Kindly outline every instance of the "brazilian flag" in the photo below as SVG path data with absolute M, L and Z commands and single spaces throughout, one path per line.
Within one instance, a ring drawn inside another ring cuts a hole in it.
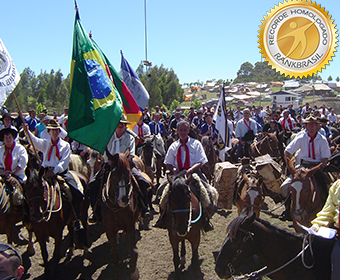
M 81 143 L 98 151 L 103 154 L 108 143 L 120 120 L 123 110 L 123 104 L 119 92 L 114 84 L 110 70 L 108 65 L 112 66 L 97 46 L 86 33 L 80 21 L 78 10 L 77 9 L 75 18 L 73 40 L 72 60 L 71 65 L 71 89 L 67 128 L 69 137 Z

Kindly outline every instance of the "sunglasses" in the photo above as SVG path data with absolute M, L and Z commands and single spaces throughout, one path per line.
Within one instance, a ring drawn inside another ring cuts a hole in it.
M 7 244 L 0 244 L 0 253 L 3 255 L 7 258 L 14 256 L 15 256 L 19 259 L 20 263 L 21 266 L 22 264 L 22 258 L 18 251 L 11 246 Z M 5 253 L 5 251 L 9 251 L 9 250 L 13 252 L 13 254 L 9 254 Z

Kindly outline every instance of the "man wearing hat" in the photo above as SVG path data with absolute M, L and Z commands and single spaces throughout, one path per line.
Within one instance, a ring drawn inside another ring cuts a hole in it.
M 132 131 L 136 133 L 137 134 L 139 138 L 136 142 L 136 148 L 140 147 L 144 142 L 144 139 L 148 137 L 150 137 L 150 129 L 149 125 L 143 122 L 143 115 L 142 115 L 135 126 Z
M 17 130 L 15 126 L 12 125 L 12 121 L 13 119 L 10 114 L 11 113 L 5 113 L 2 117 L 2 124 L 0 126 L 0 130 L 4 128 L 10 128 L 16 130 Z M 19 139 L 17 138 L 14 140 L 18 143 L 19 143 Z M 4 142 L 0 141 L 0 145 L 3 145 L 3 143 Z
M 33 144 L 37 149 L 43 153 L 43 158 L 42 167 L 44 167 L 46 172 L 44 176 L 47 180 L 53 178 L 57 175 L 60 175 L 70 187 L 70 190 L 72 194 L 72 203 L 74 210 L 76 218 L 74 224 L 75 230 L 80 230 L 84 228 L 80 220 L 80 207 L 84 197 L 83 191 L 77 184 L 73 176 L 68 169 L 71 152 L 70 146 L 68 142 L 64 141 L 60 136 L 61 128 L 59 124 L 55 119 L 51 119 L 48 124 L 46 128 L 47 131 L 50 136 L 50 139 L 39 138 L 29 131 L 30 136 Z
M 281 123 L 279 122 L 278 121 L 279 118 L 277 117 L 281 114 L 278 112 L 276 112 L 274 111 L 269 114 L 270 118 L 270 120 L 265 123 L 263 127 L 263 132 L 268 132 L 269 128 L 271 127 L 270 122 L 272 120 L 274 121 L 277 127 L 278 131 L 282 131 L 283 129 Z
M 24 269 L 21 255 L 20 254 L 16 249 L 11 246 L 7 244 L 0 244 L 0 280 L 20 280 L 24 272 Z
M 212 123 L 213 117 L 212 113 L 208 112 L 206 112 L 204 116 L 205 121 L 201 127 L 200 132 L 201 137 L 206 136 L 213 136 L 213 138 L 216 138 L 215 131 L 215 125 L 216 124 Z
M 161 134 L 161 136 L 164 136 L 166 133 L 166 129 L 164 124 L 161 120 L 160 122 L 160 114 L 155 112 L 154 115 L 154 120 L 151 122 L 149 124 L 151 134 L 154 135 Z
M 18 185 L 18 181 L 22 185 L 26 180 L 25 169 L 27 165 L 28 160 L 28 156 L 25 148 L 20 144 L 15 141 L 18 133 L 16 129 L 10 128 L 3 128 L 0 132 L 0 140 L 5 144 L 0 147 L 0 175 L 6 179 L 6 184 L 11 195 L 12 201 L 16 206 L 22 206 L 24 202 L 23 200 L 22 187 Z
M 287 109 L 285 109 L 282 114 L 283 116 L 279 119 L 279 123 L 280 123 L 284 131 L 292 131 L 295 126 L 295 121 L 294 119 L 290 117 L 290 111 Z
M 314 116 L 310 115 L 303 123 L 306 129 L 298 134 L 289 144 L 284 151 L 284 155 L 286 162 L 288 158 L 290 161 L 292 157 L 297 151 L 299 151 L 297 155 L 295 155 L 297 166 L 297 168 L 302 167 L 301 166 L 309 168 L 314 166 L 319 165 L 319 171 L 315 172 L 314 178 L 318 181 L 323 181 L 319 186 L 323 186 L 330 181 L 326 174 L 325 175 L 322 171 L 323 166 L 327 163 L 331 155 L 328 142 L 326 138 L 318 132 L 319 128 L 319 122 Z M 288 188 L 292 180 L 291 176 L 283 182 L 280 188 L 283 196 L 287 198 L 288 192 Z M 289 207 L 290 201 L 288 201 L 286 205 L 286 211 L 281 215 L 281 219 L 287 219 L 290 217 L 289 212 Z M 325 193 L 328 193 L 328 189 L 324 189 Z

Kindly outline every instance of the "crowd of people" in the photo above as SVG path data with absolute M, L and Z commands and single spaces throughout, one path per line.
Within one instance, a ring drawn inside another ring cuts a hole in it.
M 62 176 L 71 189 L 76 217 L 75 229 L 80 230 L 83 226 L 79 219 L 80 203 L 85 195 L 89 197 L 94 211 L 90 221 L 95 222 L 101 221 L 100 210 L 96 208 L 98 195 L 102 182 L 106 179 L 111 164 L 106 154 L 101 155 L 82 144 L 67 137 L 67 127 L 68 109 L 66 108 L 60 117 L 54 112 L 52 116 L 45 111 L 40 112 L 37 119 L 35 110 L 30 110 L 24 124 L 19 116 L 14 118 L 3 108 L 2 113 L 0 132 L 0 175 L 6 179 L 13 197 L 17 195 L 16 201 L 17 205 L 23 204 L 17 183 L 24 189 L 26 178 L 24 171 L 28 160 L 27 152 L 18 140 L 18 131 L 22 126 L 26 127 L 32 142 L 42 157 L 42 167 L 46 169 L 45 177 L 48 179 L 58 175 Z M 307 103 L 295 110 L 291 104 L 286 108 L 253 107 L 228 109 L 226 124 L 229 140 L 236 138 L 239 143 L 237 151 L 238 157 L 249 156 L 247 146 L 252 142 L 259 132 L 278 133 L 282 131 L 294 131 L 299 133 L 295 139 L 286 147 L 284 155 L 286 159 L 290 159 L 295 152 L 299 150 L 300 166 L 308 166 L 320 164 L 320 170 L 330 159 L 329 144 L 332 139 L 332 131 L 329 126 L 339 126 L 339 120 L 333 109 L 324 107 L 312 107 Z M 110 155 L 128 150 L 132 157 L 148 137 L 160 134 L 164 139 L 170 136 L 176 140 L 169 146 L 164 161 L 167 170 L 173 175 L 184 171 L 188 176 L 193 173 L 197 173 L 202 180 L 207 181 L 200 168 L 208 161 L 201 143 L 195 139 L 210 135 L 215 144 L 218 134 L 214 121 L 215 105 L 208 109 L 203 102 L 202 107 L 197 110 L 192 106 L 186 115 L 179 107 L 169 113 L 163 108 L 156 106 L 152 112 L 145 108 L 141 117 L 132 131 L 126 127 L 129 123 L 124 114 L 120 121 L 107 146 L 107 151 Z M 85 193 L 78 189 L 74 180 L 67 170 L 71 153 L 79 154 L 87 163 L 93 162 L 93 156 L 104 164 L 96 174 L 91 173 L 90 182 Z M 149 217 L 150 211 L 146 192 L 150 185 L 143 177 L 131 160 L 131 170 L 139 184 L 140 198 L 138 202 L 143 218 Z M 338 228 L 339 211 L 333 211 L 329 223 L 334 222 Z M 213 226 L 209 222 L 210 216 L 205 216 L 204 231 L 212 230 Z M 155 226 L 164 228 L 164 218 L 162 212 Z M 331 188 L 333 196 L 339 193 L 339 180 Z M 330 202 L 337 204 L 334 209 L 338 209 L 339 199 L 338 195 Z M 283 195 L 289 182 L 289 177 L 282 186 Z M 322 219 L 318 218 L 314 221 L 315 225 Z M 190 131 L 194 131 L 196 136 L 190 135 Z M 314 230 L 319 229 L 314 225 Z M 231 149 L 231 141 L 228 141 Z

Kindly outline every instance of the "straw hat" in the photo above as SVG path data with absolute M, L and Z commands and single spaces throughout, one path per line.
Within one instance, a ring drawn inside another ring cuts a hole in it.
M 320 122 L 315 116 L 311 115 L 309 115 L 302 123 L 302 124 L 313 123 L 320 124 Z
M 46 127 L 46 129 L 59 129 L 61 128 L 59 124 L 55 119 L 51 119 L 50 121 L 49 119 L 49 123 Z
M 128 123 L 127 118 L 125 114 L 122 114 L 121 118 L 119 123 L 124 124 L 131 124 L 131 122 L 129 122 Z

